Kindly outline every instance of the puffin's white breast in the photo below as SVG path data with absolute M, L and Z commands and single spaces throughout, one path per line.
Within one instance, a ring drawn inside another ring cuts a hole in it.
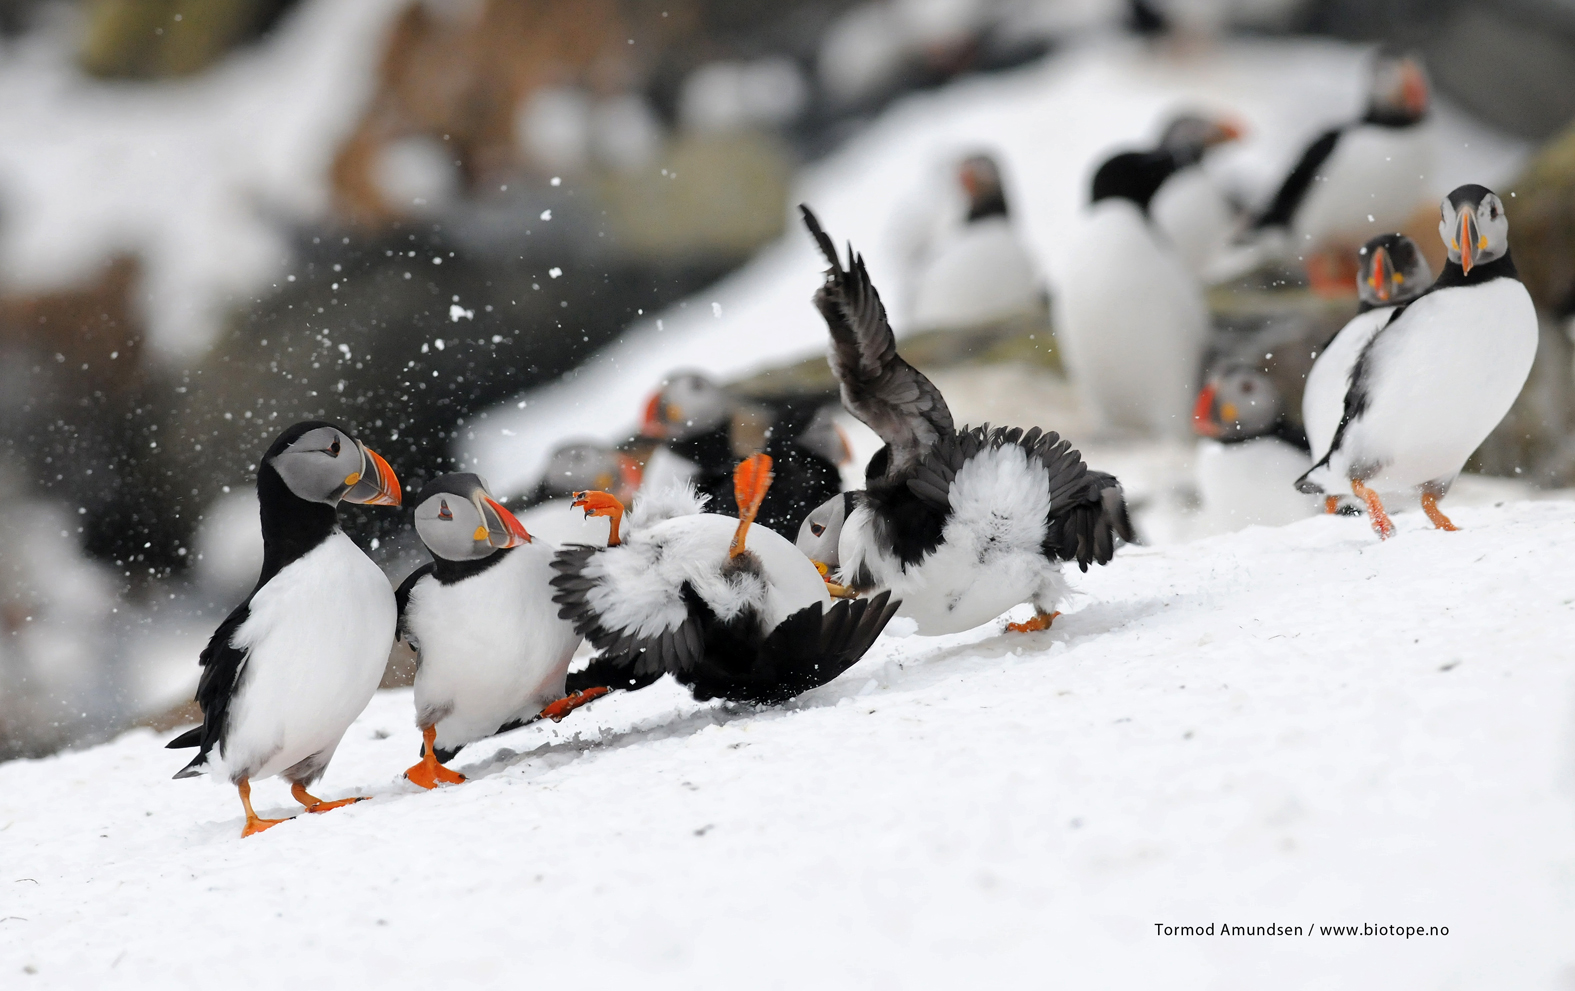
M 1227 247 L 1236 228 L 1236 216 L 1230 204 L 1218 187 L 1201 166 L 1194 165 L 1179 170 L 1164 182 L 1151 199 L 1149 212 L 1154 224 L 1169 242 L 1184 265 L 1193 273 L 1202 274 Z
M 1032 311 L 1040 306 L 1040 286 L 1034 264 L 1006 216 L 995 216 L 968 223 L 938 244 L 936 250 L 918 269 L 910 325 L 917 329 L 945 329 L 977 326 Z
M 231 641 L 236 647 L 249 652 L 231 708 L 222 762 L 232 775 L 246 773 L 258 778 L 276 774 L 316 753 L 333 750 L 348 727 L 366 706 L 382 678 L 395 633 L 396 609 L 393 591 L 382 571 L 344 534 L 337 530 L 320 545 L 279 571 L 251 600 L 249 615 Z
M 565 672 L 579 639 L 570 622 L 557 618 L 558 606 L 551 601 L 554 547 L 539 539 L 511 550 L 501 562 L 478 574 L 447 586 L 428 576 L 415 586 L 406 609 L 406 626 L 420 645 L 420 663 L 413 686 L 418 726 L 438 715 L 438 743 L 446 748 L 484 738 L 508 721 L 531 715 L 563 695 Z

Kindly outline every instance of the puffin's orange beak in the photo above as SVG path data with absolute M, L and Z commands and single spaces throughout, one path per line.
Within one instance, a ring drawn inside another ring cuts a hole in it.
M 488 496 L 483 495 L 479 497 L 483 508 L 483 517 L 487 520 L 488 526 L 478 529 L 477 541 L 484 539 L 497 548 L 508 548 L 531 542 L 532 538 L 516 517 L 506 508 Z
M 1413 62 L 1407 60 L 1403 69 L 1402 88 L 1402 98 L 1407 108 L 1416 116 L 1420 116 L 1426 111 L 1429 97 L 1427 82 L 1420 68 Z
M 1474 266 L 1476 257 L 1480 254 L 1482 246 L 1478 241 L 1482 240 L 1477 231 L 1473 212 L 1469 209 L 1462 209 L 1459 215 L 1454 245 L 1460 253 L 1463 273 L 1468 274 Z
M 1234 119 L 1223 119 L 1215 121 L 1217 132 L 1213 143 L 1221 144 L 1240 140 L 1246 133 L 1245 125 Z
M 341 498 L 349 502 L 369 505 L 400 506 L 402 498 L 400 483 L 389 464 L 377 453 L 357 442 L 362 454 L 362 469 L 346 477 L 345 482 L 349 487 Z
M 1201 390 L 1194 408 L 1192 421 L 1194 432 L 1201 436 L 1216 439 L 1223 431 L 1212 415 L 1217 392 L 1216 387 L 1210 382 Z
M 665 435 L 662 426 L 661 412 L 662 408 L 660 391 L 652 394 L 647 403 L 642 421 L 641 435 L 649 438 L 660 439 Z
M 630 500 L 639 489 L 643 480 L 643 466 L 638 460 L 626 453 L 618 452 L 617 457 L 619 469 L 619 494 L 621 499 Z
M 1368 278 L 1368 284 L 1381 302 L 1387 303 L 1392 295 L 1391 274 L 1391 264 L 1386 248 L 1379 247 L 1374 255 L 1372 272 Z

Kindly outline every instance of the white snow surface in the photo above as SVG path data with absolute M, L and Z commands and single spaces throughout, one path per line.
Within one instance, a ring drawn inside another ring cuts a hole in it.
M 83 75 L 75 64 L 77 34 L 67 16 L 57 16 L 49 26 L 0 47 L 0 265 L 8 288 L 37 291 L 79 283 L 116 252 L 135 252 L 144 266 L 137 296 L 149 325 L 149 342 L 162 359 L 175 362 L 200 356 L 219 329 L 224 313 L 286 276 L 290 226 L 323 216 L 329 205 L 329 166 L 371 92 L 383 34 L 403 0 L 309 0 L 285 17 L 270 35 L 191 79 L 156 83 L 98 81 Z
M 522 491 L 537 479 L 560 438 L 600 431 L 600 440 L 620 440 L 640 418 L 641 404 L 666 371 L 693 368 L 724 380 L 826 351 L 826 328 L 809 302 L 825 266 L 797 217 L 796 203 L 809 203 L 839 247 L 850 240 L 864 255 L 899 337 L 909 331 L 909 292 L 914 232 L 929 227 L 913 211 L 950 205 L 957 194 L 944 186 L 956 161 L 969 153 L 990 152 L 1000 163 L 1017 230 L 1056 293 L 1077 241 L 1071 235 L 1095 167 L 1114 151 L 1151 144 L 1170 115 L 1183 110 L 1228 114 L 1245 125 L 1246 139 L 1212 154 L 1206 166 L 1221 183 L 1258 203 L 1268 198 L 1310 140 L 1327 127 L 1359 116 L 1366 91 L 1368 48 L 1306 38 L 1225 40 L 1190 57 L 1159 54 L 1139 43 L 1106 39 L 1083 44 L 1020 71 L 964 80 L 899 102 L 836 153 L 804 170 L 797 181 L 786 234 L 739 271 L 669 311 L 649 317 L 564 379 L 491 410 L 461 453 L 504 491 Z M 1436 99 L 1434 109 L 1437 164 L 1427 179 L 1427 196 L 1439 197 L 1465 181 L 1501 184 L 1513 176 L 1528 150 L 1524 143 L 1491 131 Z
M 0 972 L 7 987 L 56 988 L 276 987 L 283 974 L 319 973 L 383 988 L 563 986 L 596 988 L 1044 986 L 1150 989 L 1569 987 L 1575 956 L 1575 670 L 1567 645 L 1575 619 L 1575 502 L 1514 502 L 1457 510 L 1461 533 L 1433 532 L 1417 512 L 1400 513 L 1396 538 L 1380 544 L 1361 518 L 1322 517 L 1164 548 L 1129 547 L 1076 582 L 1084 594 L 1045 634 L 1003 635 L 1000 621 L 949 638 L 884 637 L 854 669 L 789 706 L 761 710 L 695 702 L 667 682 L 465 750 L 455 762 L 471 782 L 425 794 L 399 777 L 418 755 L 409 691 L 383 692 L 350 730 L 317 793 L 326 798 L 369 793 L 371 802 L 286 823 L 244 841 L 233 788 L 168 777 L 184 760 L 146 730 L 89 750 L 0 765 Z M 1447 925 L 1448 936 L 1156 936 L 1155 925 Z M 280 782 L 254 789 L 262 815 L 297 811 Z

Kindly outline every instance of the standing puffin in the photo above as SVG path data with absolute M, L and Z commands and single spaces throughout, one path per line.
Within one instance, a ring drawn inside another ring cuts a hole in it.
M 700 372 L 687 371 L 672 374 L 648 401 L 641 434 L 662 443 L 662 450 L 682 461 L 675 480 L 692 480 L 699 491 L 710 498 L 710 510 L 724 515 L 740 511 L 734 500 L 733 467 L 742 456 L 758 451 L 772 457 L 774 481 L 759 510 L 758 523 L 781 534 L 793 534 L 809 511 L 842 489 L 838 463 L 847 459 L 847 445 L 825 411 L 826 401 L 821 397 L 791 397 L 777 400 L 767 408 L 745 410 L 745 403 Z M 740 437 L 743 419 L 751 412 L 770 422 L 752 438 Z M 674 479 L 653 465 L 651 485 L 666 489 Z
M 1311 466 L 1305 434 L 1291 419 L 1280 387 L 1267 371 L 1253 364 L 1232 362 L 1210 374 L 1194 411 L 1194 430 L 1202 437 L 1197 446 L 1195 472 L 1203 516 L 1216 531 L 1230 531 L 1249 525 L 1277 526 L 1312 515 L 1317 509 L 1307 496 L 1296 492 L 1288 485 Z
M 967 213 L 962 222 L 936 237 L 914 269 L 912 284 L 911 326 L 919 330 L 971 329 L 1044 312 L 1045 292 L 1035 264 L 1012 224 L 999 167 L 991 155 L 977 154 L 965 158 L 957 168 L 957 179 L 967 198 Z
M 1156 197 L 1174 177 L 1201 172 L 1194 168 L 1207 146 L 1235 137 L 1235 127 L 1183 117 L 1167 130 L 1167 143 L 1152 151 L 1120 153 L 1100 165 L 1092 181 L 1090 206 L 1066 262 L 1056 299 L 1055 332 L 1066 366 L 1091 412 L 1105 426 L 1141 429 L 1176 439 L 1186 436 L 1207 342 L 1209 319 L 1201 284 L 1177 244 L 1159 227 L 1151 211 Z M 1178 224 L 1195 212 L 1196 188 L 1175 197 L 1169 210 Z M 1194 252 L 1201 258 L 1213 250 L 1206 244 Z
M 741 463 L 735 473 L 738 519 L 704 512 L 705 498 L 688 486 L 663 492 L 644 491 L 635 503 L 627 536 L 621 532 L 623 505 L 606 493 L 583 493 L 579 501 L 586 511 L 613 520 L 608 547 L 572 547 L 561 550 L 553 564 L 560 613 L 601 652 L 586 669 L 570 675 L 569 688 L 641 689 L 669 672 L 699 700 L 717 699 L 760 704 L 778 703 L 834 679 L 863 656 L 892 616 L 896 606 L 885 594 L 866 601 L 832 603 L 820 573 L 785 538 L 763 527 L 750 527 L 771 482 L 771 458 L 757 454 Z
M 1432 135 L 1426 124 L 1430 88 L 1417 61 L 1403 56 L 1381 55 L 1373 65 L 1366 113 L 1361 119 L 1324 132 L 1309 145 L 1254 224 L 1255 238 L 1278 240 L 1281 253 L 1302 257 L 1314 288 L 1329 294 L 1347 294 L 1354 275 L 1349 262 L 1351 250 L 1377 232 L 1403 229 L 1424 195 L 1426 177 L 1433 165 Z
M 1243 131 L 1239 124 L 1226 119 L 1210 119 L 1193 113 L 1175 116 L 1166 127 L 1155 152 L 1134 154 L 1150 156 L 1163 166 L 1167 153 L 1174 168 L 1151 194 L 1147 212 L 1190 271 L 1201 276 L 1228 246 L 1239 225 L 1237 208 L 1202 167 L 1206 153 L 1213 149 L 1241 138 Z
M 1514 404 L 1530 372 L 1539 339 L 1535 308 L 1510 256 L 1507 220 L 1500 197 L 1481 185 L 1459 186 L 1442 201 L 1439 231 L 1448 249 L 1448 263 L 1429 291 L 1399 308 L 1363 349 L 1350 374 L 1341 417 L 1327 452 L 1296 484 L 1303 491 L 1337 495 L 1347 487 L 1366 503 L 1373 528 L 1386 539 L 1394 530 L 1377 493 L 1418 489 L 1426 516 L 1440 529 L 1457 529 L 1436 506 L 1470 456 Z
M 203 670 L 196 696 L 204 722 L 167 744 L 170 749 L 201 748 L 175 778 L 196 776 L 209 764 L 215 747 L 231 782 L 237 786 L 246 816 L 245 837 L 285 820 L 259 819 L 250 803 L 250 780 L 280 774 L 292 783 L 292 795 L 311 812 L 324 812 L 362 799 L 323 802 L 305 790 L 324 773 L 345 731 L 367 705 L 381 680 L 393 642 L 396 620 L 395 594 L 381 571 L 338 526 L 338 502 L 399 506 L 400 486 L 388 463 L 336 424 L 311 420 L 289 427 L 273 443 L 259 463 L 257 484 L 265 562 L 254 590 L 220 625 L 198 659 Z
M 1307 376 L 1302 402 L 1303 423 L 1310 452 L 1318 459 L 1328 452 L 1344 412 L 1344 400 L 1355 364 L 1368 343 L 1393 316 L 1396 308 L 1423 294 L 1432 283 L 1432 271 L 1416 243 L 1401 234 L 1383 234 L 1369 240 L 1358 252 L 1359 273 L 1356 281 L 1361 310 L 1325 345 Z M 1340 495 L 1325 496 L 1325 510 L 1332 513 L 1339 509 Z
M 814 298 L 833 338 L 831 360 L 847 409 L 886 441 L 866 467 L 866 490 L 835 497 L 811 513 L 798 533 L 797 547 L 855 594 L 885 589 L 902 598 L 901 613 L 916 620 L 920 634 L 934 635 L 974 628 L 1029 600 L 1037 613 L 1029 622 L 1009 625 L 1015 631 L 1045 630 L 1068 589 L 1061 573 L 1063 561 L 1076 560 L 1081 568 L 1111 560 L 1117 538 L 1134 538 L 1120 487 L 1114 476 L 1089 470 L 1076 451 L 1052 432 L 987 427 L 957 430 L 944 399 L 930 381 L 900 357 L 883 306 L 860 257 L 851 254 L 845 271 L 831 242 L 808 207 L 801 207 L 807 226 L 830 263 L 826 280 Z
M 551 565 L 555 547 L 534 539 L 507 509 L 493 499 L 484 481 L 472 472 L 440 475 L 424 487 L 414 513 L 415 528 L 434 560 L 411 574 L 396 592 L 402 637 L 417 651 L 418 665 L 414 683 L 415 719 L 423 737 L 422 760 L 404 774 L 422 788 L 465 781 L 464 776 L 443 766 L 466 744 L 518 726 L 541 715 L 559 719 L 595 695 L 565 698 L 564 681 L 567 668 L 580 639 L 569 623 L 559 618 L 552 600 Z

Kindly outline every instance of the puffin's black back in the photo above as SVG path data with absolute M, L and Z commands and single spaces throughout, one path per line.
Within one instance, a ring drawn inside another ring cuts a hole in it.
M 1090 202 L 1095 203 L 1112 198 L 1122 198 L 1133 202 L 1146 214 L 1153 196 L 1168 178 L 1177 171 L 1178 164 L 1173 154 L 1166 150 L 1130 152 L 1118 154 L 1104 162 L 1096 172 L 1092 182 Z

